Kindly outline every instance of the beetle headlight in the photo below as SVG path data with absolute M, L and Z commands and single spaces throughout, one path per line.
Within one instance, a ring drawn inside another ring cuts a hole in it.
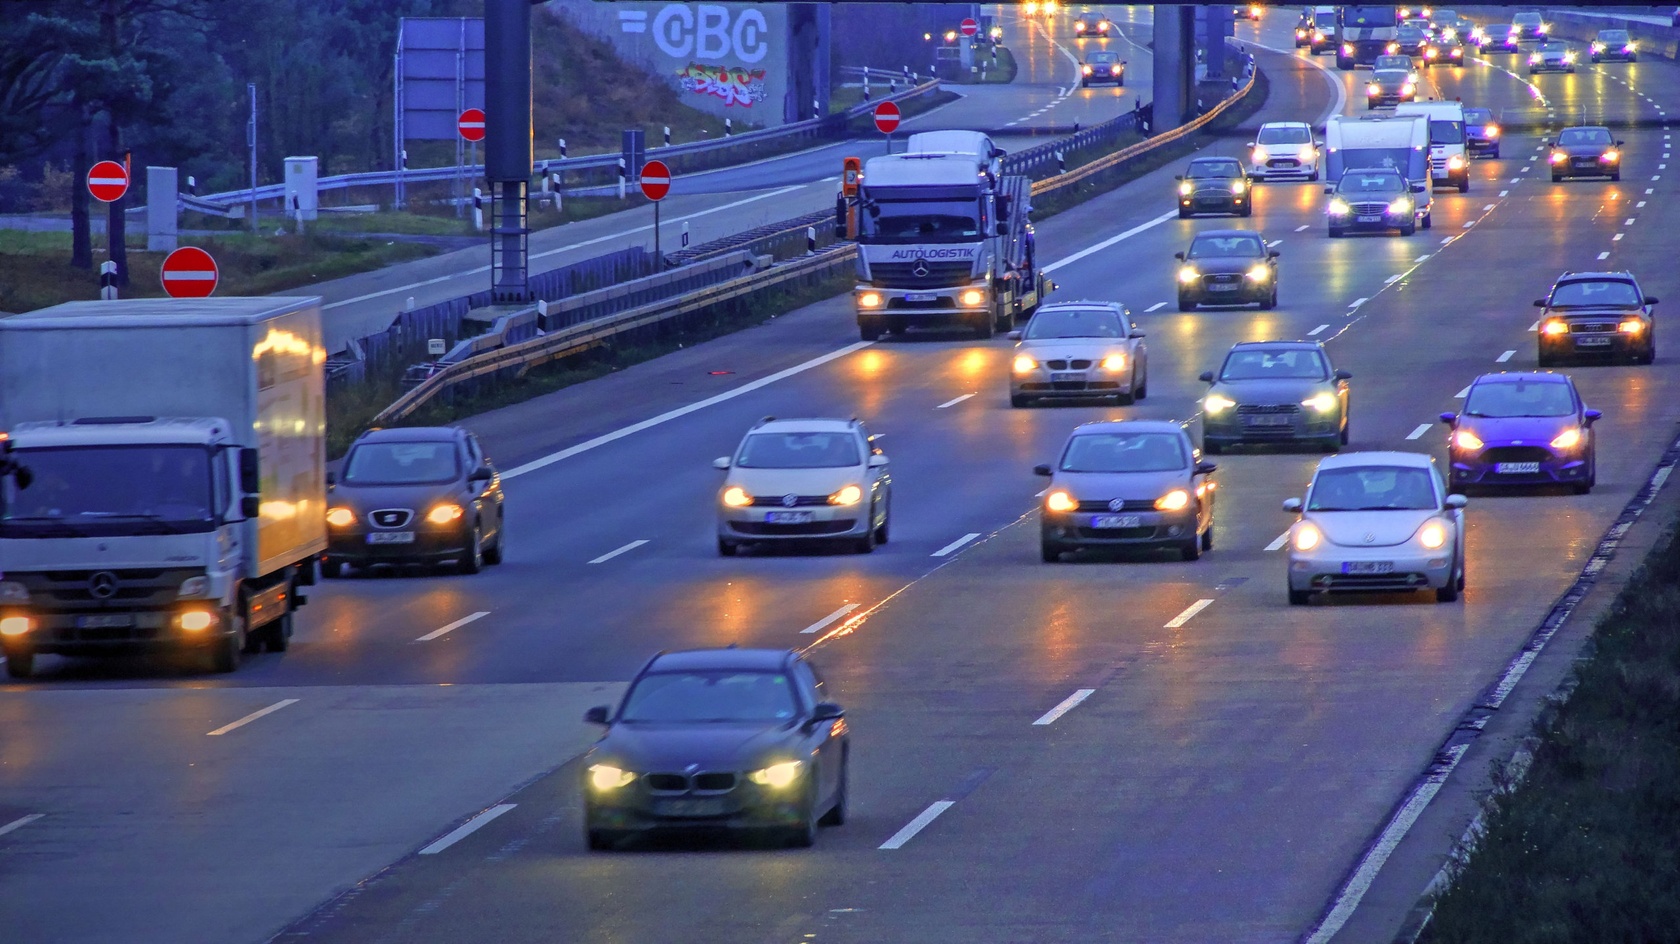
M 1309 551 L 1318 546 L 1322 539 L 1322 535 L 1319 529 L 1313 524 L 1309 522 L 1302 522 L 1296 528 L 1292 538 L 1293 547 L 1299 551 Z
M 1432 520 L 1425 523 L 1418 532 L 1418 539 L 1425 548 L 1434 549 L 1442 547 L 1447 542 L 1448 532 L 1445 524 L 1438 520 Z
M 752 771 L 747 776 L 751 782 L 776 789 L 784 788 L 791 785 L 799 779 L 803 768 L 803 761 L 788 761 Z

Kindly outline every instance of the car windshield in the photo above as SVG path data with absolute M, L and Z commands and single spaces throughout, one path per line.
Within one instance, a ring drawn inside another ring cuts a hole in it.
M 1228 178 L 1240 176 L 1240 167 L 1235 161 L 1193 161 L 1189 166 L 1187 176 L 1197 178 Z
M 1406 188 L 1404 181 L 1399 175 L 1390 173 L 1368 173 L 1351 171 L 1344 174 L 1337 188 L 1339 193 L 1350 194 L 1384 194 L 1405 192 Z
M 1628 282 L 1617 280 L 1577 281 L 1561 283 L 1553 289 L 1548 308 L 1597 307 L 1638 308 L 1643 306 L 1643 301 L 1634 285 Z
M 1328 469 L 1320 470 L 1313 480 L 1306 509 L 1313 512 L 1394 510 L 1431 510 L 1439 507 L 1430 471 L 1422 468 L 1391 466 L 1367 466 Z
M 348 484 L 372 486 L 438 484 L 454 481 L 460 474 L 457 445 L 452 442 L 427 441 L 423 442 L 377 442 L 358 445 L 351 452 L 345 463 L 342 481 Z
M 1494 382 L 1474 384 L 1465 402 L 1464 415 L 1480 417 L 1550 417 L 1574 415 L 1575 401 L 1567 384 L 1553 381 L 1537 382 L 1519 380 L 1514 382 Z
M 1236 234 L 1224 236 L 1202 235 L 1195 238 L 1187 255 L 1190 259 L 1239 257 L 1254 258 L 1262 257 L 1265 253 L 1264 244 L 1258 236 L 1247 234 Z
M 866 204 L 867 210 L 860 218 L 860 235 L 866 240 L 880 243 L 961 241 L 979 238 L 981 230 L 977 212 L 978 204 L 973 201 L 875 201 Z
M 1314 14 L 1314 22 L 1315 26 L 1321 29 L 1335 26 L 1335 14 L 1332 12 L 1319 12 Z
M 618 721 L 634 723 L 771 723 L 788 721 L 796 717 L 798 706 L 788 675 L 778 672 L 716 670 L 712 671 L 655 672 L 643 676 L 627 694 Z
M 1263 145 L 1276 144 L 1309 144 L 1312 139 L 1309 129 L 1303 126 L 1274 125 L 1262 126 L 1256 142 Z
M 1414 67 L 1410 57 L 1397 55 L 1383 55 L 1377 57 L 1374 63 L 1374 71 L 1410 70 Z
M 1398 31 L 1398 37 L 1399 41 L 1409 44 L 1417 43 L 1424 38 L 1425 34 L 1423 30 L 1416 27 L 1407 26 L 1401 27 Z
M 1598 35 L 1598 39 L 1603 42 L 1610 43 L 1626 43 L 1629 39 L 1629 33 L 1624 30 L 1602 30 Z
M 1185 469 L 1189 458 L 1181 435 L 1165 432 L 1102 432 L 1076 435 L 1070 439 L 1060 465 L 1061 471 L 1087 473 L 1124 473 L 1173 471 Z
M 1373 73 L 1372 80 L 1376 84 L 1384 86 L 1397 86 L 1406 84 L 1412 79 L 1409 72 L 1398 69 L 1389 69 L 1387 70 L 1380 70 Z
M 1508 36 L 1512 31 L 1512 27 L 1508 25 L 1500 24 L 1487 26 L 1484 33 L 1490 37 L 1496 37 L 1503 38 Z
M 1539 47 L 1539 51 L 1543 53 L 1554 54 L 1561 54 L 1565 52 L 1567 47 L 1563 43 L 1557 42 L 1542 43 Z
M 1512 23 L 1512 27 L 1529 26 L 1536 26 L 1541 24 L 1542 20 L 1540 13 L 1518 13 L 1513 16 Z
M 1300 348 L 1286 349 L 1240 348 L 1229 353 L 1221 371 L 1220 380 L 1227 381 L 1291 379 L 1324 380 L 1330 375 L 1322 352 L 1315 349 Z
M 1391 6 L 1359 6 L 1341 8 L 1341 22 L 1348 26 L 1362 29 L 1392 27 L 1398 23 L 1396 7 Z
M 1493 121 L 1492 113 L 1490 109 L 1480 108 L 1466 108 L 1464 112 L 1466 123 L 1474 125 L 1484 125 Z
M 1429 122 L 1430 138 L 1431 144 L 1443 145 L 1464 143 L 1465 137 L 1464 123 L 1459 121 L 1447 119 L 1431 118 Z
M 1110 309 L 1043 309 L 1033 316 L 1024 335 L 1025 340 L 1039 340 L 1069 338 L 1125 338 L 1127 334 L 1126 327 L 1117 313 Z
M 12 476 L 3 482 L 4 505 L 0 517 L 0 537 L 99 536 L 209 530 L 213 518 L 214 486 L 210 450 L 196 445 L 134 445 L 19 449 L 15 456 L 34 478 L 28 488 L 18 489 Z
M 850 432 L 764 432 L 749 435 L 743 443 L 735 463 L 738 467 L 792 469 L 852 467 L 860 463 L 857 436 Z
M 1087 56 L 1087 63 L 1095 65 L 1110 65 L 1119 62 L 1119 55 L 1116 53 L 1104 52 L 1093 52 Z
M 1557 143 L 1561 146 L 1606 146 L 1610 144 L 1612 139 L 1608 130 L 1603 128 L 1576 128 L 1563 130 L 1559 135 Z

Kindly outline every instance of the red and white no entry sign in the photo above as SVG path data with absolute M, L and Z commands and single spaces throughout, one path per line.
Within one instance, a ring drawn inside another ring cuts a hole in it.
M 219 281 L 219 269 L 209 253 L 196 247 L 182 247 L 170 253 L 163 262 L 161 273 L 162 286 L 169 296 L 177 298 L 202 298 L 211 295 Z
M 87 180 L 88 190 L 94 198 L 107 203 L 116 201 L 124 195 L 129 185 L 129 176 L 122 164 L 108 160 L 98 162 L 90 169 Z
M 640 185 L 643 195 L 653 201 L 660 201 L 670 192 L 671 174 L 667 165 L 658 160 L 650 160 L 643 165 L 640 176 Z
M 969 37 L 973 37 L 978 33 L 979 25 L 975 19 L 971 18 L 966 18 L 961 21 L 959 29 L 964 36 Z
M 890 101 L 886 101 L 879 104 L 874 111 L 874 122 L 877 129 L 884 134 L 890 134 L 898 127 L 901 117 L 900 110 L 896 104 Z
M 463 111 L 458 118 L 458 131 L 461 137 L 470 142 L 477 142 L 485 139 L 486 117 L 482 109 L 470 108 Z

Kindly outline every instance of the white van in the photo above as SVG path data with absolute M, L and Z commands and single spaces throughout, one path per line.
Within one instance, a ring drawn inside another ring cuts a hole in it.
M 1396 107 L 1395 115 L 1423 115 L 1429 122 L 1430 162 L 1431 183 L 1435 187 L 1456 187 L 1461 194 L 1469 192 L 1469 155 L 1467 151 L 1466 123 L 1463 105 L 1457 101 L 1428 101 L 1424 102 L 1404 103 Z

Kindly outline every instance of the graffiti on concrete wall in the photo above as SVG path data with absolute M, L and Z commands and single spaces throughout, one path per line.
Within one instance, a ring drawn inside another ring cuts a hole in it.
M 766 70 L 735 67 L 705 65 L 691 61 L 684 69 L 678 72 L 679 86 L 683 91 L 699 95 L 716 96 L 728 106 L 751 107 L 766 100 Z

